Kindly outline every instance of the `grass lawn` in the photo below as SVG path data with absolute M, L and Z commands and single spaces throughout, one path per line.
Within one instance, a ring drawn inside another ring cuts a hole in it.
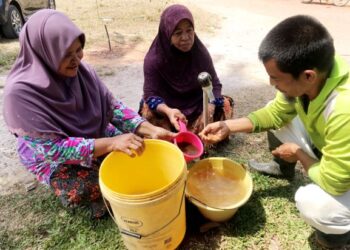
M 298 171 L 296 177 L 292 182 L 253 173 L 254 191 L 249 201 L 239 209 L 232 219 L 218 227 L 204 233 L 194 230 L 188 231 L 179 249 L 321 249 L 315 245 L 313 231 L 299 216 L 293 200 L 294 194 L 299 186 L 308 183 L 308 179 Z M 89 211 L 83 208 L 79 208 L 69 211 L 63 208 L 55 196 L 44 187 L 40 185 L 36 190 L 27 193 L 19 192 L 5 196 L 0 196 L 0 249 L 125 249 L 117 227 L 113 220 L 109 217 L 96 221 L 91 220 Z M 228 145 L 219 147 L 209 152 L 209 156 L 224 156 L 240 162 L 240 156 L 232 152 L 239 151 L 240 145 L 233 139 Z M 191 223 L 191 218 L 187 218 L 187 223 Z

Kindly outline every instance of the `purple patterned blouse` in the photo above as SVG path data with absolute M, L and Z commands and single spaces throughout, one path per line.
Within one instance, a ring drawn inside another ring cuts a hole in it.
M 43 183 L 49 185 L 51 175 L 60 164 L 72 164 L 90 167 L 93 159 L 94 145 L 94 139 L 88 139 L 81 137 L 74 137 L 50 139 L 34 138 L 27 136 L 22 137 L 18 137 L 18 144 L 17 148 L 21 161 L 29 171 L 36 175 L 38 180 Z M 134 132 L 140 123 L 146 121 L 134 111 L 130 109 L 121 102 L 116 99 L 113 103 L 113 117 L 110 123 L 105 130 L 105 136 L 110 137 L 130 132 Z

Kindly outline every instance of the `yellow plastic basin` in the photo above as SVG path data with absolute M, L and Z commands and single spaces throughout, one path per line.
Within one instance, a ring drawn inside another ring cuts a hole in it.
M 189 171 L 187 180 L 186 193 L 187 198 L 195 205 L 196 205 L 203 216 L 213 221 L 219 222 L 228 220 L 235 214 L 239 207 L 243 206 L 249 199 L 252 193 L 253 187 L 252 179 L 249 172 L 241 165 L 229 159 L 221 157 L 213 157 L 197 161 Z

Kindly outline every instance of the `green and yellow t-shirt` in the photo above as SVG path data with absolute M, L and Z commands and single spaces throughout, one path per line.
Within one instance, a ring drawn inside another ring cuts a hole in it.
M 321 160 L 310 167 L 308 172 L 309 176 L 313 181 L 330 194 L 336 195 L 340 195 L 350 189 L 350 89 L 349 66 L 341 57 L 335 56 L 335 63 L 330 75 L 318 96 L 309 103 L 307 114 L 304 110 L 302 102 L 300 98 L 296 98 L 294 102 L 290 102 L 284 97 L 282 93 L 278 92 L 274 100 L 267 106 L 248 115 L 254 126 L 253 132 L 258 132 L 270 129 L 276 129 L 281 127 L 290 121 L 297 115 L 299 116 L 314 145 L 322 152 L 323 156 Z

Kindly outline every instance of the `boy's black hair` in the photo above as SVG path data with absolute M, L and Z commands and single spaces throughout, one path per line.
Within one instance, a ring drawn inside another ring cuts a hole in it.
M 333 41 L 333 39 L 325 27 L 317 20 L 311 16 L 303 15 L 297 15 L 288 18 L 278 24 L 271 30 L 269 32 L 263 40 L 259 48 L 259 59 L 264 63 L 271 59 L 275 59 L 278 67 L 282 72 L 292 74 L 295 79 L 297 79 L 302 71 L 309 69 L 316 69 L 322 72 L 330 72 L 333 65 L 335 51 Z

